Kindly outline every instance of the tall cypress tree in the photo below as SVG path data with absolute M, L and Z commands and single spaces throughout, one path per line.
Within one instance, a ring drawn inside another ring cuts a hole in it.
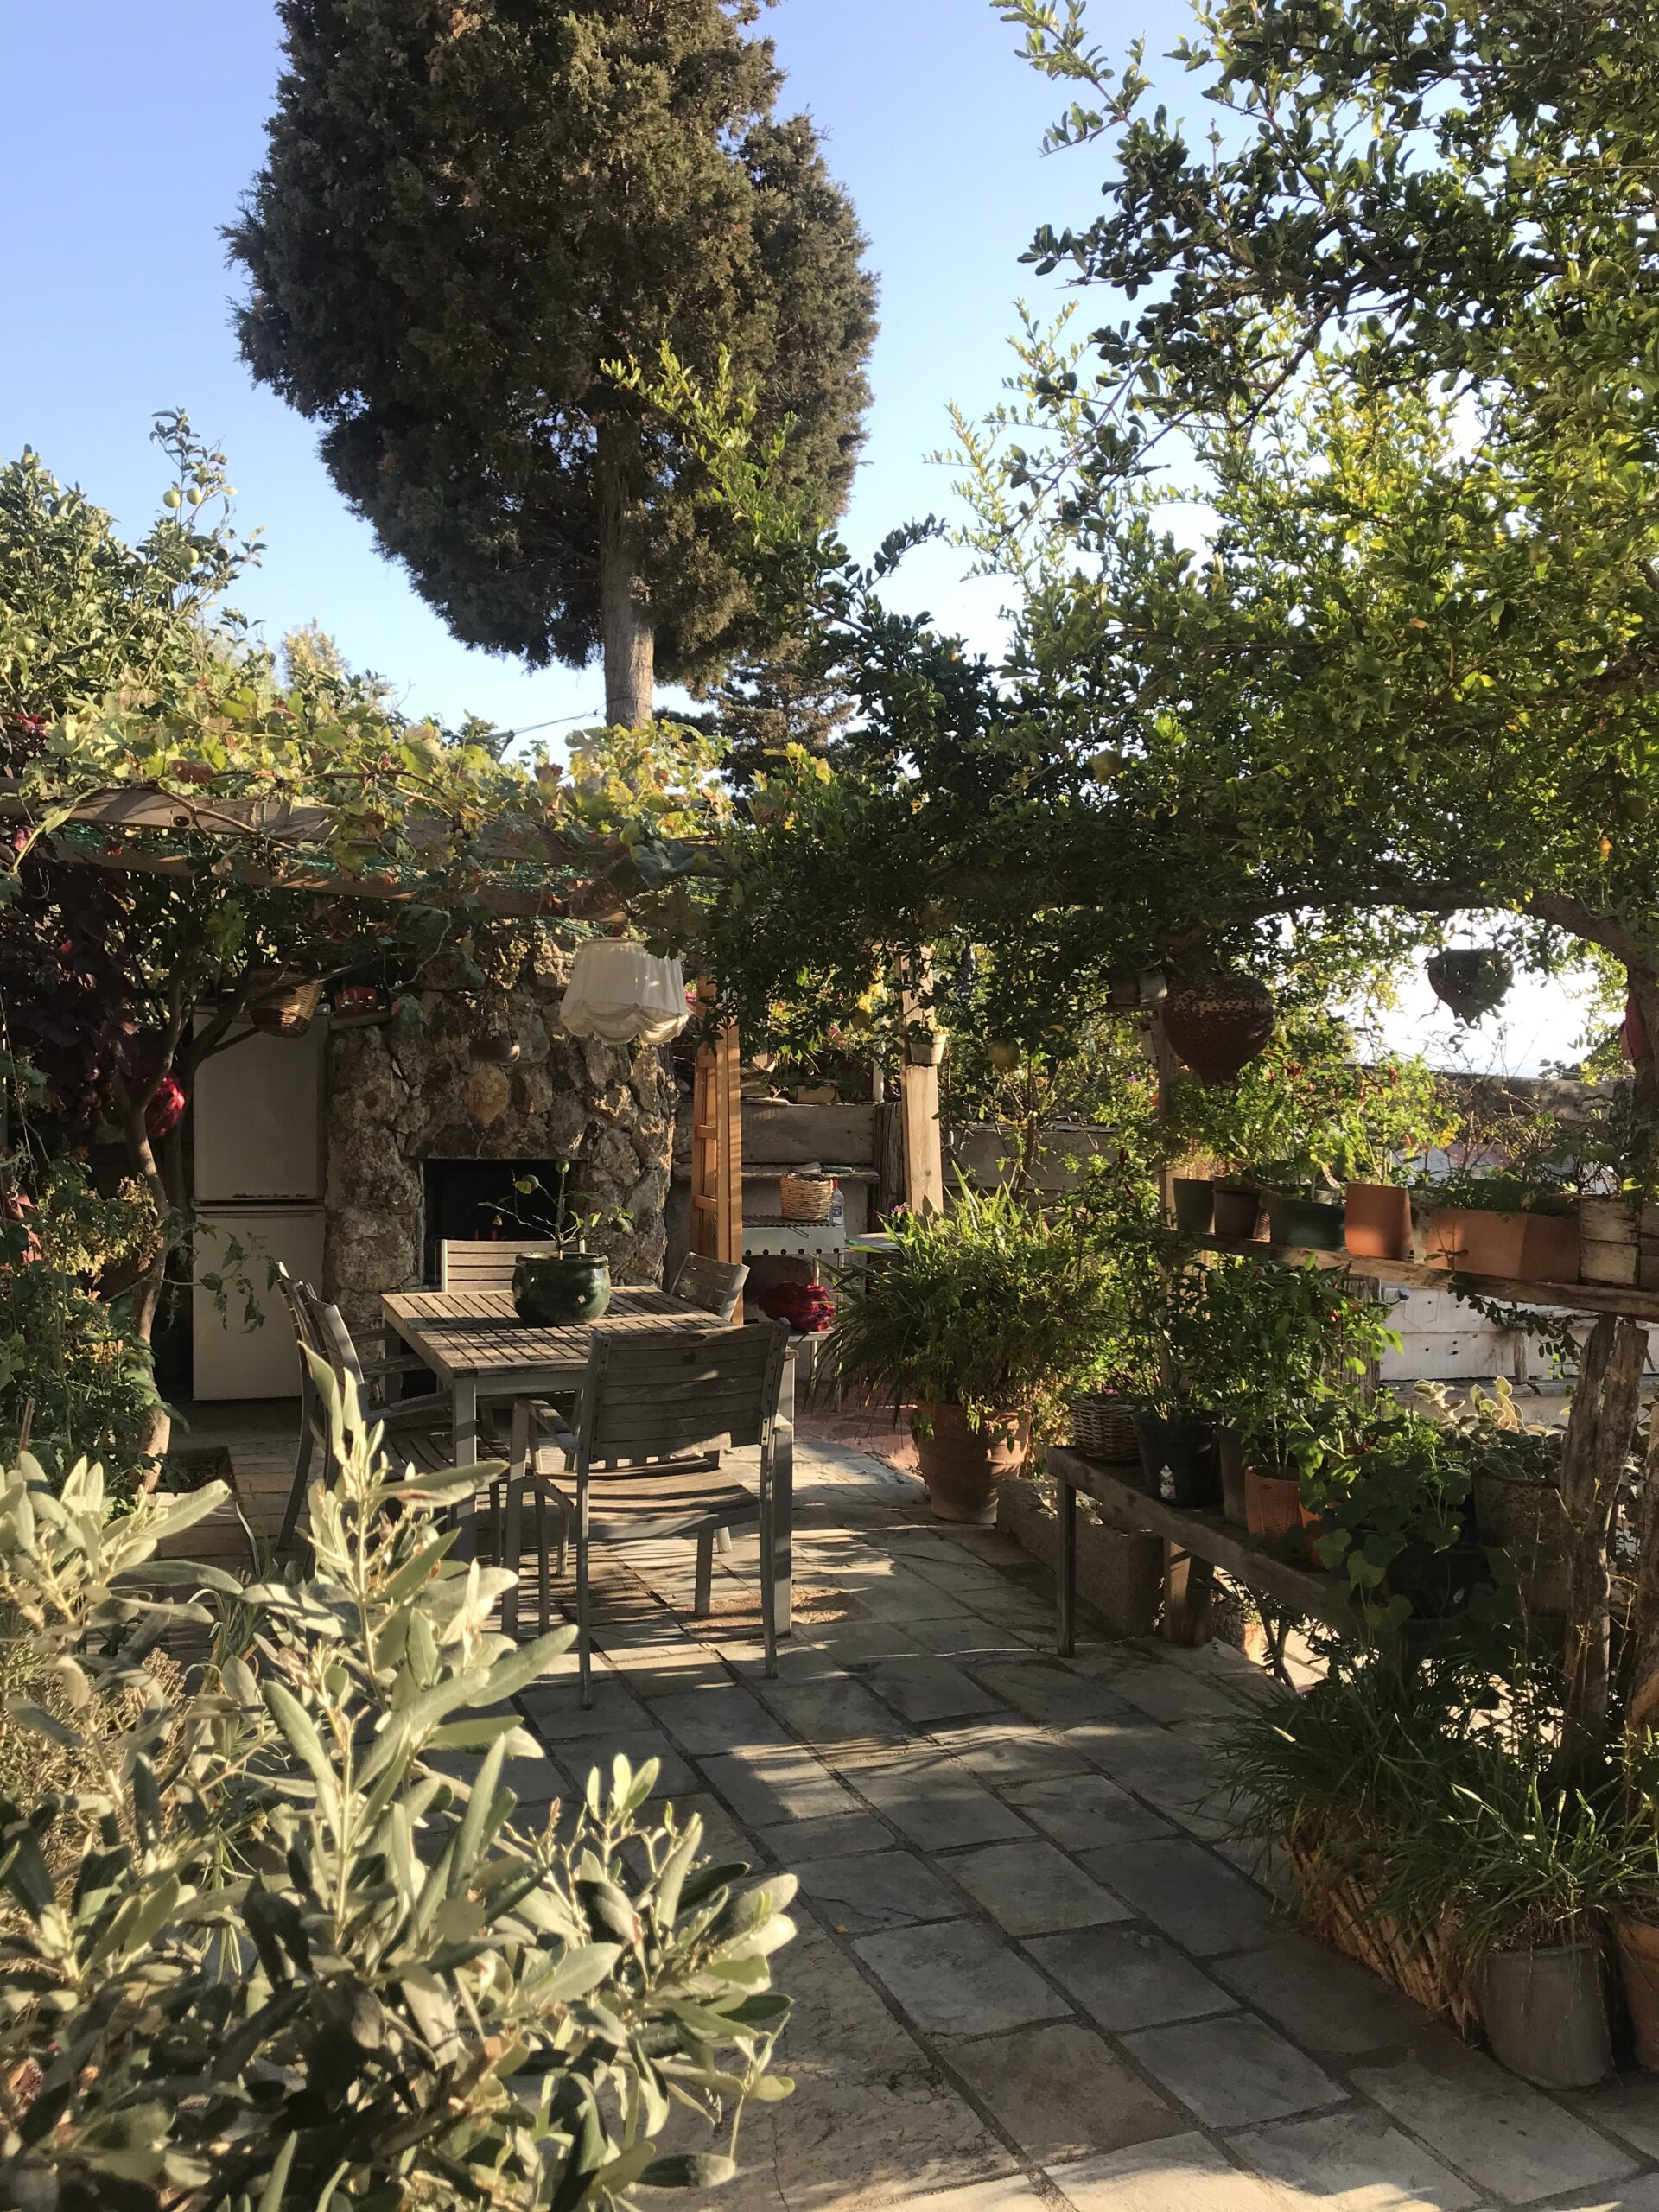
M 633 728 L 650 717 L 653 680 L 707 680 L 748 636 L 749 603 L 692 467 L 667 429 L 603 372 L 608 359 L 654 361 L 664 340 L 695 372 L 712 374 L 723 346 L 758 393 L 763 423 L 796 418 L 788 465 L 833 515 L 844 499 L 859 442 L 875 302 L 853 208 L 827 173 L 810 122 L 773 115 L 781 79 L 769 42 L 747 35 L 758 0 L 280 0 L 287 57 L 264 168 L 228 240 L 251 280 L 238 331 L 252 372 L 322 428 L 321 452 L 335 483 L 461 639 L 540 664 L 605 660 L 607 721 Z

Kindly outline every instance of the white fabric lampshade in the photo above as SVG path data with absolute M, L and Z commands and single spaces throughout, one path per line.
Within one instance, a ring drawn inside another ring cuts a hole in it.
M 666 1042 L 683 1028 L 689 1018 L 682 966 L 678 959 L 653 956 L 637 940 L 601 939 L 582 943 L 575 951 L 561 1009 L 563 1027 L 573 1036 L 591 1037 L 613 1043 L 638 1041 L 655 1046 Z

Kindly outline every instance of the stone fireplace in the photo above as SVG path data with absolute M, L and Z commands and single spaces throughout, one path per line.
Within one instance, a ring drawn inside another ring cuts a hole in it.
M 557 1017 L 569 957 L 543 935 L 521 931 L 431 961 L 391 1021 L 334 1031 L 328 1046 L 325 1289 L 355 1329 L 375 1323 L 380 1294 L 435 1281 L 435 1233 L 470 1212 L 489 1182 L 461 1173 L 467 1163 L 503 1163 L 550 1183 L 561 1159 L 572 1160 L 568 1194 L 573 1205 L 630 1213 L 630 1227 L 595 1236 L 618 1281 L 657 1281 L 662 1272 L 674 1108 L 674 1086 L 659 1051 L 569 1038 Z M 448 1222 L 429 1219 L 429 1207 L 448 1206 Z

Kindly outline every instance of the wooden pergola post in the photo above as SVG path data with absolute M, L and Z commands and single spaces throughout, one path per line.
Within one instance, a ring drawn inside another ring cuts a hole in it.
M 735 1023 L 727 1021 L 712 1042 L 700 1046 L 695 1064 L 690 1173 L 691 1185 L 690 1250 L 728 1264 L 741 1264 L 743 1255 L 741 1095 L 739 1038 Z

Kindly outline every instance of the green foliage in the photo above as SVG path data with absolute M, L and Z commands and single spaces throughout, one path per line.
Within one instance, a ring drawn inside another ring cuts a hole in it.
M 1171 1086 L 1169 1122 L 1185 1143 L 1229 1169 L 1251 1173 L 1270 1185 L 1400 1180 L 1406 1163 L 1450 1140 L 1458 1124 L 1457 1109 L 1446 1088 L 1419 1058 L 1393 1055 L 1364 1065 L 1356 1056 L 1352 1033 L 1342 1020 L 1322 1007 L 1301 1007 L 1281 1020 L 1266 1049 L 1229 1085 L 1207 1085 L 1184 1076 Z
M 1313 1262 L 1294 1268 L 1224 1257 L 1202 1267 L 1202 1401 L 1238 1432 L 1246 1460 L 1262 1472 L 1313 1476 L 1330 1458 L 1350 1449 L 1361 1410 L 1360 1382 L 1369 1365 L 1402 1342 L 1388 1322 L 1388 1306 Z
M 1050 1217 L 1004 1188 L 979 1195 L 963 1184 L 947 1212 L 891 1218 L 898 1250 L 866 1270 L 838 1279 L 836 1341 L 838 1369 L 871 1389 L 961 1406 L 976 1421 L 1017 1413 L 1048 1424 L 1057 1417 L 1063 1393 L 1101 1374 L 1111 1360 L 1120 1309 L 1112 1269 L 1099 1243 L 1071 1217 Z
M 1344 1882 L 1344 1896 L 1434 1941 L 1465 1974 L 1490 1951 L 1603 1936 L 1643 1871 L 1643 1827 L 1649 1828 L 1644 1863 L 1651 1864 L 1650 1813 L 1630 1812 L 1626 1776 L 1615 1770 L 1581 1790 L 1560 1789 L 1549 1777 L 1550 1744 L 1490 1713 L 1490 1691 L 1478 1669 L 1440 1663 L 1407 1670 L 1380 1656 L 1253 1713 L 1234 1728 L 1220 1758 L 1243 1827 L 1265 1843 L 1287 1838 L 1304 1866 L 1310 1891 Z
M 59 1481 L 80 1458 L 95 1460 L 105 1469 L 116 1495 L 124 1494 L 155 1465 L 149 1449 L 157 1395 L 147 1348 L 135 1327 L 128 1292 L 162 1243 L 162 1230 L 145 1190 L 129 1181 L 108 1199 L 100 1195 L 77 1162 L 59 1159 L 36 1178 L 33 1198 L 21 1192 L 25 1162 L 12 1161 L 0 1181 L 13 1192 L 7 1218 L 0 1218 L 0 1454 L 13 1459 L 26 1433 L 33 1456 Z
M 788 1876 L 743 1891 L 741 1869 L 700 1861 L 701 1822 L 643 1820 L 655 1768 L 590 1778 L 585 1804 L 536 1834 L 517 1827 L 504 1761 L 529 1748 L 508 1701 L 569 1641 L 566 1631 L 519 1649 L 486 1627 L 508 1573 L 454 1565 L 434 1512 L 490 1471 L 397 1481 L 349 1393 L 342 1404 L 321 1370 L 341 1479 L 313 1491 L 310 1570 L 244 1591 L 215 1569 L 161 1565 L 155 1546 L 213 1510 L 224 1487 L 112 1515 L 98 1470 L 78 1466 L 58 1498 L 26 1457 L 0 1484 L 0 1600 L 12 1636 L 60 1694 L 11 1713 L 73 1757 L 74 1791 L 0 1805 L 0 1873 L 16 1910 L 0 1932 L 0 2186 L 7 2202 L 82 2212 L 375 2207 L 630 2205 L 637 2188 L 710 2184 L 733 2171 L 726 2153 L 657 2151 L 675 2106 L 711 2119 L 790 2087 L 767 2069 L 788 2001 L 770 1991 L 768 1957 L 790 1936 Z M 210 1656 L 180 1685 L 156 1670 L 155 1637 L 170 1626 L 210 1638 Z M 65 1833 L 91 1839 L 67 1863 L 54 1844 Z
M 747 626 L 753 603 L 683 443 L 604 373 L 607 362 L 654 359 L 665 341 L 708 377 L 726 348 L 772 429 L 790 424 L 784 471 L 812 509 L 833 513 L 845 497 L 859 441 L 875 300 L 852 208 L 826 172 L 808 118 L 773 117 L 780 80 L 769 42 L 741 35 L 757 11 L 748 0 L 605 0 L 575 10 L 526 9 L 495 0 L 439 13 L 413 0 L 283 6 L 286 60 L 264 168 L 230 241 L 251 282 L 239 329 L 252 372 L 321 428 L 323 457 L 338 486 L 458 636 L 488 649 L 582 665 L 601 643 L 601 538 L 618 544 L 666 677 L 706 677 Z
M 1446 1435 L 1435 1422 L 1384 1397 L 1352 1427 L 1342 1453 L 1325 1457 L 1304 1473 L 1304 1500 L 1320 1519 L 1313 1549 L 1321 1564 L 1345 1579 L 1348 1595 L 1368 1629 L 1375 1633 L 1397 1629 L 1416 1611 L 1434 1614 L 1446 1609 L 1449 1593 L 1433 1573 L 1433 1556 L 1449 1553 L 1463 1535 L 1463 1512 L 1471 1488 L 1471 1473 L 1460 1451 L 1447 1448 Z

